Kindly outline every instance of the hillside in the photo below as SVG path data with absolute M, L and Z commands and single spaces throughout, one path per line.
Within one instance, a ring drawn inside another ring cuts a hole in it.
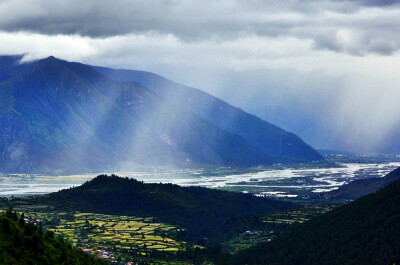
M 183 167 L 189 166 L 218 165 L 250 166 L 271 164 L 273 159 L 236 134 L 227 131 L 193 114 L 182 107 L 169 104 L 150 91 L 134 83 L 123 83 L 114 81 L 100 74 L 89 66 L 77 63 L 71 63 L 51 57 L 31 63 L 19 65 L 12 61 L 14 57 L 7 58 L 2 57 L 0 69 L 2 81 L 0 85 L 0 128 L 3 133 L 0 138 L 0 170 L 8 172 L 84 172 L 120 170 L 131 170 L 139 166 L 162 166 L 169 165 Z
M 6 215 L 0 215 L 0 264 L 5 265 L 25 264 L 38 265 L 96 265 L 105 264 L 94 257 L 83 253 L 81 250 L 73 248 L 64 242 L 62 238 L 55 238 L 53 232 L 42 232 L 40 228 L 31 223 L 25 224 L 24 220 L 18 220 L 18 217 L 9 210 Z
M 380 191 L 361 198 L 351 203 L 336 209 L 301 225 L 271 242 L 262 244 L 238 254 L 231 259 L 231 264 L 334 264 L 397 264 L 400 260 L 400 240 L 398 236 L 400 232 L 400 181 L 396 181 Z
M 189 109 L 206 120 L 226 130 L 239 135 L 254 146 L 266 154 L 277 158 L 277 161 L 283 162 L 290 161 L 306 161 L 323 160 L 323 157 L 315 150 L 304 142 L 297 136 L 259 118 L 231 105 L 216 97 L 197 89 L 181 85 L 155 74 L 141 71 L 123 70 L 117 70 L 101 67 L 93 67 L 99 72 L 115 80 L 127 82 L 132 81 L 147 88 L 161 97 L 168 102 L 182 106 Z
M 170 184 L 145 184 L 136 180 L 114 176 L 101 175 L 81 186 L 31 199 L 35 205 L 46 204 L 52 204 L 58 209 L 72 209 L 76 211 L 118 215 L 153 217 L 160 221 L 180 226 L 187 229 L 187 234 L 192 238 L 197 238 L 209 237 L 219 230 L 226 220 L 234 216 L 242 216 L 250 214 L 268 213 L 296 208 L 295 204 L 264 198 L 260 198 L 246 194 L 229 192 L 197 187 L 182 187 Z
M 385 187 L 391 183 L 400 180 L 400 168 L 391 172 L 384 177 L 380 178 L 375 178 L 355 180 L 351 182 L 340 187 L 336 190 L 334 190 L 326 194 L 325 196 L 330 199 L 347 200 L 353 200 L 369 194 L 377 191 Z

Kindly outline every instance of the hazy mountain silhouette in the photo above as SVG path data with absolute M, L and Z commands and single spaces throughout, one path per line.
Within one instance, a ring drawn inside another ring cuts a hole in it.
M 93 67 L 99 72 L 115 80 L 122 81 L 132 81 L 149 89 L 171 104 L 175 104 L 186 107 L 206 120 L 211 122 L 226 130 L 237 134 L 266 154 L 272 156 L 277 157 L 281 160 L 304 161 L 323 160 L 322 156 L 315 150 L 309 146 L 297 136 L 261 119 L 227 103 L 220 99 L 198 89 L 181 85 L 156 74 L 148 72 L 129 70 L 118 70 L 102 67 Z

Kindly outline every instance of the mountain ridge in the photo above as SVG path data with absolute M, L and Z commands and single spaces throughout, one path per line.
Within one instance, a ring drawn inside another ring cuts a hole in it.
M 140 166 L 164 166 L 193 167 L 209 165 L 246 166 L 268 165 L 279 162 L 293 162 L 293 157 L 284 157 L 274 154 L 268 154 L 252 143 L 244 136 L 229 130 L 181 104 L 175 104 L 153 90 L 135 82 L 114 80 L 98 71 L 92 66 L 58 59 L 52 56 L 38 61 L 18 64 L 18 56 L 0 57 L 0 126 L 6 133 L 0 139 L 0 170 L 7 172 L 61 172 L 65 171 L 84 172 L 130 169 Z M 282 133 L 279 141 L 288 136 Z M 316 151 L 306 145 L 306 150 Z M 224 102 L 230 109 L 235 108 Z
M 0 119 L 0 126 L 10 134 L 4 134 L 0 142 L 3 156 L 2 165 L 4 171 L 36 171 L 35 165 L 44 165 L 48 170 L 57 169 L 64 169 L 71 163 L 82 171 L 116 169 L 113 164 L 133 162 L 147 165 L 177 164 L 181 166 L 209 164 L 224 165 L 247 165 L 270 164 L 272 160 L 238 136 L 223 130 L 182 109 L 164 103 L 149 90 L 131 83 L 119 83 L 105 77 L 86 65 L 59 60 L 53 56 L 24 66 L 20 73 L 0 83 L 1 96 L 0 101 L 3 114 Z

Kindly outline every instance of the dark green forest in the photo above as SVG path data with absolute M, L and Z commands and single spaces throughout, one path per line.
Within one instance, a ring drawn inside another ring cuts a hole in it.
M 87 255 L 80 250 L 72 247 L 64 242 L 62 238 L 55 237 L 53 232 L 48 231 L 44 232 L 42 229 L 41 224 L 25 223 L 23 215 L 19 216 L 9 208 L 5 215 L 0 215 L 0 264 L 5 265 L 55 265 L 59 264 L 66 265 L 100 265 L 104 263 L 92 256 Z
M 229 264 L 346 264 L 350 265 L 365 264 L 400 264 L 400 180 L 375 193 L 363 197 L 349 204 L 345 205 L 296 227 L 271 242 L 264 243 L 241 252 L 231 258 Z

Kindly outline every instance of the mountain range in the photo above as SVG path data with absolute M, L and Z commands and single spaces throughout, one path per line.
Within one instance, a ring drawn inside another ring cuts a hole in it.
M 96 67 L 79 63 L 69 62 L 52 57 L 28 63 L 19 63 L 21 56 L 0 56 L 0 127 L 3 133 L 0 137 L 0 170 L 4 172 L 85 172 L 134 169 L 139 166 L 176 166 L 183 167 L 212 165 L 227 166 L 255 166 L 286 162 L 306 162 L 324 159 L 321 155 L 295 135 L 277 127 L 202 91 L 180 85 L 152 73 Z

